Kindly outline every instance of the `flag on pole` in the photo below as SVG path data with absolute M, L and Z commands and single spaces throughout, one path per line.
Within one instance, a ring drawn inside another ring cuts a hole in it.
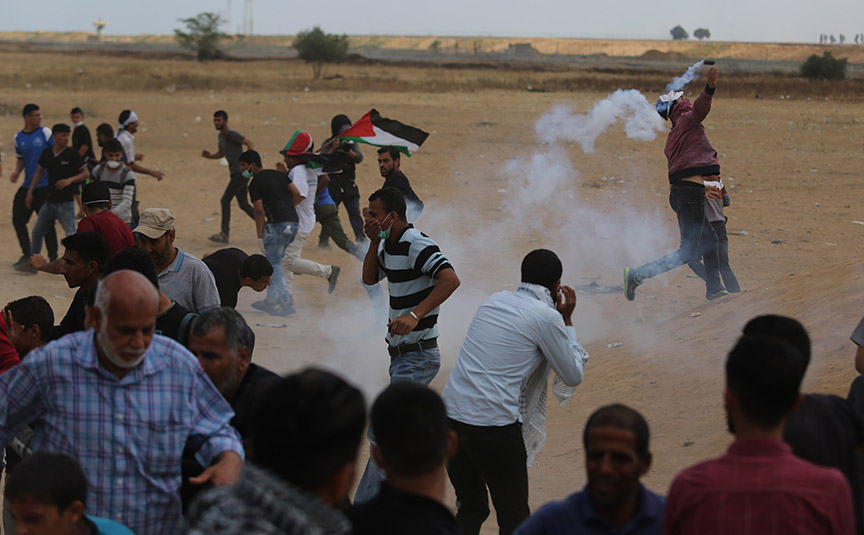
M 380 147 L 392 146 L 408 157 L 419 148 L 429 135 L 428 133 L 416 128 L 391 119 L 381 117 L 377 110 L 373 109 L 337 137 L 344 139 L 349 139 L 358 142 Z

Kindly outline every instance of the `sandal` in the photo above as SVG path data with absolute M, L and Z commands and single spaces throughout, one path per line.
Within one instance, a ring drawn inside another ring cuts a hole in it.
M 229 240 L 228 241 L 228 236 L 220 232 L 220 233 L 209 236 L 209 240 L 214 241 L 212 242 L 227 244 Z

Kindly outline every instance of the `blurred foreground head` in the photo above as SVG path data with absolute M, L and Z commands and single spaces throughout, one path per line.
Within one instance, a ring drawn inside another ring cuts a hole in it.
M 335 505 L 343 502 L 354 479 L 356 458 L 366 421 L 366 408 L 362 393 L 339 377 L 321 369 L 309 368 L 298 373 L 287 376 L 272 387 L 261 400 L 254 420 L 251 424 L 250 450 L 247 455 L 256 465 L 266 469 L 290 484 L 314 494 L 323 502 Z

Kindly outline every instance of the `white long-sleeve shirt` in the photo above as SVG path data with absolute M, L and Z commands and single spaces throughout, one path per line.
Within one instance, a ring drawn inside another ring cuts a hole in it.
M 583 380 L 583 362 L 588 356 L 578 341 L 573 327 L 564 325 L 563 318 L 558 311 L 529 291 L 502 291 L 493 295 L 479 308 L 470 326 L 457 361 L 442 395 L 450 418 L 466 424 L 480 426 L 504 426 L 521 420 L 519 402 L 527 378 L 547 360 L 553 371 L 569 386 L 577 386 Z

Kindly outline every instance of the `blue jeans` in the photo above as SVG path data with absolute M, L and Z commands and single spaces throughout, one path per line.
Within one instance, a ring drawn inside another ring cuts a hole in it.
M 437 374 L 440 367 L 440 351 L 438 347 L 409 353 L 396 357 L 392 357 L 389 369 L 391 383 L 406 380 L 416 382 L 428 386 Z M 354 497 L 354 503 L 363 503 L 369 501 L 378 494 L 381 482 L 386 479 L 386 472 L 375 463 L 370 451 L 370 456 Z M 367 433 L 371 446 L 376 445 L 373 431 L 370 427 Z
M 31 255 L 41 253 L 41 248 L 43 240 L 50 229 L 54 228 L 55 221 L 59 221 L 66 235 L 71 235 L 76 233 L 76 222 L 74 201 L 62 202 L 51 202 L 49 201 L 44 203 L 38 212 L 38 216 L 33 228 L 30 250 Z
M 669 200 L 672 209 L 676 212 L 680 231 L 680 245 L 679 249 L 643 266 L 638 267 L 632 272 L 639 282 L 686 264 L 706 283 L 706 295 L 711 295 L 723 290 L 720 278 L 717 236 L 704 214 L 705 190 L 703 185 L 680 180 L 672 184 Z
M 293 299 L 283 273 L 281 265 L 282 259 L 289 244 L 294 240 L 299 224 L 292 222 L 266 223 L 263 232 L 263 241 L 267 259 L 273 268 L 270 284 L 267 288 L 267 298 L 272 301 L 290 303 Z

